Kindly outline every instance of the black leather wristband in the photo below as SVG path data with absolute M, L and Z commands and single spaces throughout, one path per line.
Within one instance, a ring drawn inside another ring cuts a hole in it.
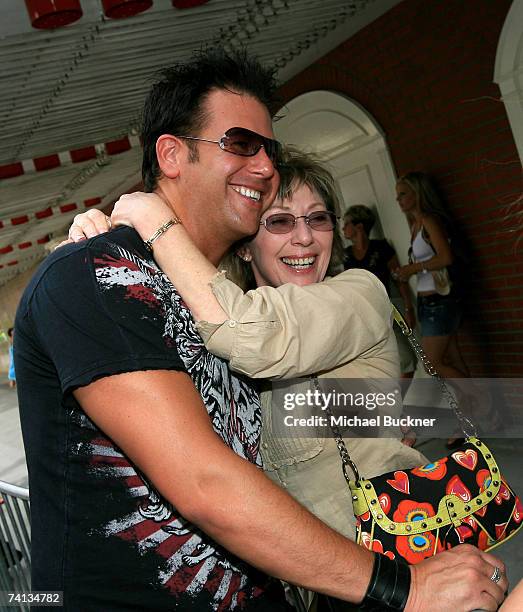
M 362 609 L 366 610 L 388 612 L 400 612 L 404 610 L 410 591 L 411 577 L 410 568 L 405 564 L 399 561 L 390 559 L 384 555 L 375 553 L 375 557 L 373 570 L 367 591 L 361 606 Z
M 391 597 L 389 601 L 389 606 L 394 610 L 403 611 L 406 605 L 410 591 L 411 581 L 411 571 L 409 566 L 405 563 L 395 560 L 397 570 L 396 583 Z

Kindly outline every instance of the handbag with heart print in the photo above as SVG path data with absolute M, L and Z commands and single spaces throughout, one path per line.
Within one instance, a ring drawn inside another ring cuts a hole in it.
M 351 491 L 354 511 L 357 521 L 356 542 L 371 550 L 414 564 L 435 554 L 463 543 L 470 543 L 487 552 L 512 537 L 523 525 L 523 505 L 501 474 L 498 464 L 486 444 L 476 437 L 474 425 L 460 410 L 453 395 L 431 364 L 400 313 L 393 307 L 395 320 L 409 340 L 428 373 L 440 382 L 444 395 L 456 414 L 465 435 L 465 442 L 461 447 L 442 459 L 413 469 L 399 470 L 369 479 L 360 478 L 357 468 L 350 457 L 338 427 L 329 419 L 342 461 L 343 472 Z M 354 473 L 355 479 L 351 478 L 348 469 Z

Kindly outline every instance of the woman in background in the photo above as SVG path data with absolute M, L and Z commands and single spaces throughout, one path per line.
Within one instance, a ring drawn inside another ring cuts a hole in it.
M 397 201 L 408 222 L 411 234 L 410 263 L 397 269 L 396 274 L 400 280 L 407 281 L 415 274 L 417 278 L 417 313 L 421 331 L 423 350 L 435 368 L 442 377 L 456 379 L 470 377 L 469 370 L 462 357 L 459 347 L 457 334 L 462 318 L 462 308 L 460 279 L 448 272 L 454 261 L 452 222 L 439 196 L 427 175 L 420 172 L 409 172 L 401 177 L 396 183 Z M 452 438 L 446 442 L 449 449 L 463 442 L 461 438 Z
M 348 208 L 344 216 L 344 223 L 343 230 L 345 237 L 352 242 L 345 250 L 344 269 L 365 269 L 376 275 L 384 285 L 390 298 L 393 282 L 401 298 L 402 304 L 398 306 L 411 330 L 415 328 L 416 320 L 411 293 L 408 283 L 399 281 L 396 277 L 395 272 L 399 267 L 399 262 L 395 250 L 387 240 L 369 238 L 376 221 L 376 215 L 372 209 L 364 205 L 353 205 Z M 394 328 L 400 356 L 401 374 L 402 378 L 409 378 L 413 376 L 416 365 L 416 358 L 406 339 L 396 326 Z
M 455 256 L 451 239 L 451 221 L 427 175 L 420 172 L 410 172 L 399 179 L 396 186 L 398 204 L 406 217 L 411 231 L 411 263 L 397 269 L 396 272 L 401 280 L 406 281 L 413 275 L 417 275 L 417 303 L 418 319 L 420 323 L 423 349 L 442 376 L 448 378 L 460 378 L 469 376 L 469 371 L 461 355 L 458 344 L 457 333 L 462 318 L 461 293 L 462 289 L 455 278 L 451 281 L 447 270 L 453 263 Z M 447 283 L 439 281 L 447 276 Z

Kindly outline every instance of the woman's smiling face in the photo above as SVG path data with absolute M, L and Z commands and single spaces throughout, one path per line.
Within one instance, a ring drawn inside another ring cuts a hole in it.
M 272 234 L 262 225 L 254 239 L 244 247 L 244 254 L 252 256 L 252 269 L 258 286 L 267 285 L 277 287 L 288 282 L 301 286 L 319 282 L 324 279 L 330 261 L 333 241 L 333 231 L 314 230 L 307 224 L 305 218 L 299 218 L 291 232 L 284 234 Z M 303 184 L 296 189 L 290 199 L 281 200 L 277 198 L 274 203 L 262 216 L 262 221 L 271 215 L 284 212 L 298 217 L 309 215 L 313 212 L 328 210 L 318 193 L 307 185 Z

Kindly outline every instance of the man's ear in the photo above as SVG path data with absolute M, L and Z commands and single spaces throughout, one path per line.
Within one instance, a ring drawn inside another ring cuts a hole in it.
M 181 157 L 184 153 L 182 150 L 183 145 L 179 139 L 169 134 L 163 134 L 158 139 L 156 143 L 156 153 L 159 166 L 163 175 L 168 178 L 173 179 L 178 177 L 180 172 L 180 163 Z
M 252 254 L 248 245 L 244 244 L 236 250 L 236 255 L 246 262 L 251 262 L 252 260 Z

